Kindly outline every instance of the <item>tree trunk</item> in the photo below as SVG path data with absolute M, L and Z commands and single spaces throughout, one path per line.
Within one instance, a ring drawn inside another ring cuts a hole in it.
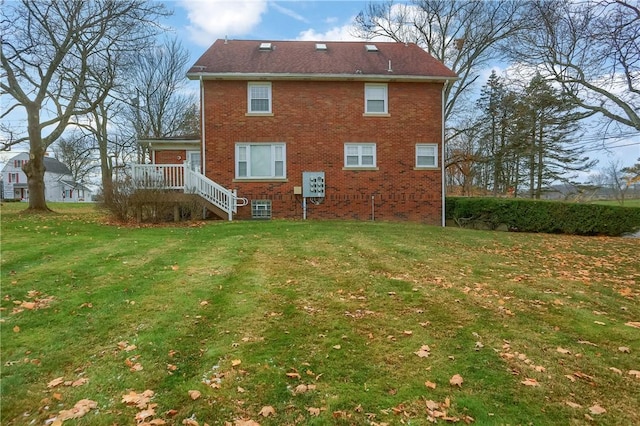
M 32 105 L 26 106 L 29 141 L 30 145 L 29 160 L 22 168 L 27 177 L 29 196 L 29 205 L 28 210 L 34 212 L 50 212 L 45 199 L 45 186 L 44 179 L 45 169 L 44 162 L 45 148 L 43 144 L 39 124 L 40 124 L 39 107 Z

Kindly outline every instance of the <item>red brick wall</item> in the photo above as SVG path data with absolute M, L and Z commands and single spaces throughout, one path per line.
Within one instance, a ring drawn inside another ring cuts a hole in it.
M 162 151 L 155 151 L 155 164 L 182 164 L 186 159 L 186 150 L 166 150 Z
M 415 170 L 415 143 L 436 143 L 441 150 L 441 83 L 388 83 L 389 117 L 364 117 L 364 82 L 316 82 L 272 81 L 273 116 L 247 116 L 247 81 L 205 81 L 205 127 L 206 149 L 205 166 L 207 176 L 224 186 L 238 191 L 238 195 L 250 199 L 271 199 L 273 218 L 302 218 L 302 197 L 293 194 L 294 186 L 302 186 L 302 171 L 325 171 L 326 197 L 321 205 L 308 204 L 307 217 L 327 219 L 342 218 L 370 220 L 373 212 L 376 220 L 408 220 L 436 224 L 441 224 L 441 170 Z M 245 182 L 235 179 L 235 142 L 286 142 L 286 158 L 287 178 L 285 182 Z M 343 170 L 345 142 L 375 142 L 377 150 L 377 170 Z M 250 206 L 239 208 L 238 217 L 251 217 Z M 438 152 L 438 165 L 442 156 Z

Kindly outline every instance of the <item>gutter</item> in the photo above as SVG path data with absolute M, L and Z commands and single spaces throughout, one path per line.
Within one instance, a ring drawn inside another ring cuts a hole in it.
M 194 80 L 199 79 L 200 81 L 204 80 L 267 80 L 271 81 L 278 80 L 306 80 L 321 81 L 325 80 L 332 81 L 384 81 L 391 82 L 395 81 L 410 82 L 434 82 L 445 83 L 449 81 L 454 81 L 459 79 L 458 77 L 444 76 L 399 75 L 365 74 L 358 73 L 340 74 L 314 73 L 253 73 L 231 72 L 207 73 L 196 72 L 198 73 L 187 73 L 187 78 Z
M 445 94 L 447 87 L 448 81 L 445 81 L 442 91 L 441 104 L 441 117 L 442 121 L 441 132 L 442 132 L 441 139 L 441 194 L 442 199 L 441 202 L 442 203 L 441 210 L 441 226 L 446 227 L 446 200 L 445 161 Z

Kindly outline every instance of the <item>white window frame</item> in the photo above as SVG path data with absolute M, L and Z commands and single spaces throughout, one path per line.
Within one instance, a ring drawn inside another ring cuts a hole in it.
M 377 168 L 377 149 L 375 143 L 344 143 L 344 168 Z M 363 161 L 364 157 L 368 157 L 373 156 L 372 160 L 373 164 L 367 164 Z M 354 157 L 357 157 L 357 164 L 349 163 L 349 159 Z M 367 152 L 365 148 L 373 148 L 371 154 Z
M 425 169 L 429 169 L 438 168 L 438 143 L 416 143 L 415 160 L 416 168 Z M 426 158 L 433 157 L 433 164 L 421 164 L 420 159 L 422 157 Z M 433 155 L 428 155 L 426 151 L 431 150 L 433 151 Z
M 270 82 L 248 82 L 247 89 L 247 108 L 248 114 L 272 114 L 272 86 Z M 268 110 L 254 110 L 252 107 L 252 100 L 262 100 L 266 98 L 258 98 L 253 96 L 252 89 L 254 88 L 266 88 L 267 90 Z
M 261 143 L 243 142 L 241 143 L 236 143 L 235 150 L 235 178 L 240 180 L 245 179 L 286 179 L 287 174 L 286 167 L 286 143 Z M 252 172 L 251 163 L 252 147 L 259 147 L 263 148 L 266 146 L 270 147 L 270 172 L 266 175 L 254 175 Z
M 366 115 L 388 115 L 388 85 L 380 83 L 365 83 L 364 90 L 364 110 Z M 383 107 L 383 111 L 369 111 L 369 101 L 379 101 L 382 100 L 384 104 Z M 382 97 L 379 96 L 382 89 Z

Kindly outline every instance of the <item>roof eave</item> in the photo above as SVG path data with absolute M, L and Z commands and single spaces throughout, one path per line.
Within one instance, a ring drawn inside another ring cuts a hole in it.
M 392 81 L 415 82 L 436 82 L 455 81 L 459 79 L 457 76 L 431 76 L 423 75 L 381 74 L 337 74 L 313 73 L 223 73 L 189 72 L 186 76 L 192 80 L 268 80 L 302 80 L 325 81 Z

